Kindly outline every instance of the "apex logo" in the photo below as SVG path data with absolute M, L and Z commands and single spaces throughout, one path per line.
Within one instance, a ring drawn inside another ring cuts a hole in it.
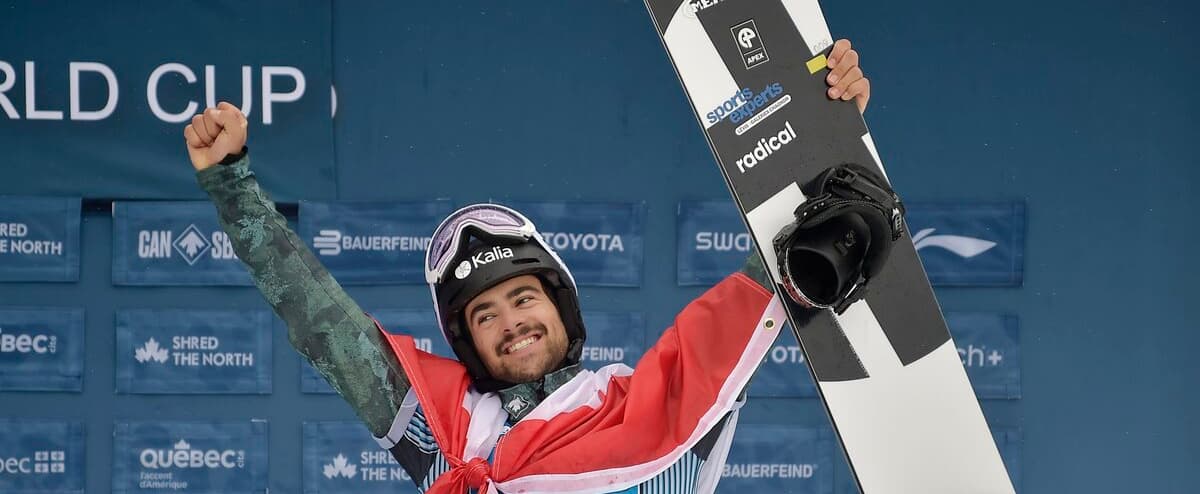
M 331 479 L 342 477 L 348 479 L 353 479 L 357 474 L 358 469 L 357 465 L 349 463 L 347 458 L 343 454 L 339 453 L 334 459 L 332 464 L 325 464 L 323 467 L 323 473 L 326 478 Z
M 145 363 L 152 360 L 160 363 L 164 363 L 168 360 L 169 352 L 167 348 L 160 347 L 159 343 L 154 338 L 150 338 L 143 346 L 135 349 L 135 359 L 140 363 Z
M 176 251 L 187 261 L 189 265 L 194 265 L 197 260 L 211 248 L 211 242 L 202 235 L 196 226 L 193 224 L 188 226 L 180 236 L 176 238 L 172 244 Z
M 926 228 L 917 232 L 912 238 L 915 247 L 918 251 L 927 247 L 935 247 L 947 250 L 965 259 L 977 256 L 993 248 L 996 242 L 970 237 L 954 235 L 931 235 L 937 230 L 933 228 Z
M 762 42 L 760 34 L 753 19 L 751 19 L 732 27 L 731 31 L 741 53 L 746 69 L 750 69 L 768 61 L 769 59 Z
M 737 33 L 737 38 L 739 45 L 746 49 L 754 47 L 754 40 L 758 37 L 754 29 L 747 27 L 740 28 Z

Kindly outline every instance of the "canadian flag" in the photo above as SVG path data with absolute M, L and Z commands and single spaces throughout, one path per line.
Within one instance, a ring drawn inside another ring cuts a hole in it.
M 451 468 L 431 485 L 429 493 L 463 493 L 468 487 L 485 492 L 615 492 L 644 482 L 676 462 L 728 413 L 783 326 L 785 314 L 777 298 L 740 272 L 727 278 L 687 306 L 634 369 L 616 363 L 595 372 L 586 370 L 558 389 L 497 441 L 507 416 L 494 393 L 480 394 L 473 389 L 465 368 L 458 362 L 417 350 L 412 337 L 384 333 L 403 366 L 435 438 Z

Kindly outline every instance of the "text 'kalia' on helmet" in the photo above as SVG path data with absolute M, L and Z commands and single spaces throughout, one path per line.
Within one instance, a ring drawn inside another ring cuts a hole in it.
M 516 384 L 498 380 L 488 372 L 474 347 L 463 313 L 468 302 L 483 292 L 513 277 L 524 275 L 536 275 L 558 310 L 567 334 L 568 346 L 566 357 L 558 368 L 579 362 L 586 334 L 579 306 L 577 288 L 570 271 L 549 245 L 543 240 L 530 220 L 513 209 L 494 204 L 476 204 L 461 208 L 450 215 L 435 230 L 426 253 L 425 270 L 440 328 L 450 346 L 472 377 L 476 388 L 482 392 L 495 391 Z

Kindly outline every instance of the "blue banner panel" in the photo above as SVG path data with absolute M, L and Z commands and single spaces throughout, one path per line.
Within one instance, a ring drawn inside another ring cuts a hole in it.
M 414 493 L 418 492 L 411 478 L 387 450 L 382 449 L 374 440 L 368 430 L 359 422 L 304 422 L 303 427 L 303 493 L 308 494 L 331 494 L 335 493 L 376 494 Z
M 817 397 L 817 392 L 803 353 L 790 323 L 785 323 L 783 329 L 752 379 L 748 393 L 752 397 L 802 398 Z
M 645 208 L 644 203 L 558 202 L 515 202 L 507 205 L 519 211 L 536 224 L 541 235 L 566 263 L 579 285 L 630 287 L 640 286 L 642 279 L 644 240 Z
M 0 308 L 0 391 L 82 391 L 85 339 L 83 309 L 51 308 Z
M 262 419 L 247 422 L 211 421 L 183 422 L 119 422 L 114 425 L 112 488 L 113 494 L 148 493 L 258 494 L 268 492 L 268 423 Z
M 79 278 L 79 242 L 81 203 L 80 198 L 46 198 L 0 197 L 0 281 L 76 282 Z
M 831 430 L 798 428 L 789 426 L 749 424 L 739 424 L 717 489 L 718 493 L 762 493 L 833 494 L 834 438 Z
M 236 256 L 227 235 L 220 229 L 214 204 L 203 201 L 186 201 L 182 202 L 116 202 L 113 206 L 113 251 L 112 282 L 118 285 L 252 285 L 252 280 L 247 270 Z
M 379 321 L 385 330 L 393 334 L 403 334 L 412 336 L 418 349 L 449 358 L 456 358 L 440 331 L 435 314 L 432 310 L 404 309 L 382 309 L 377 311 L 368 311 L 369 315 Z M 301 375 L 301 392 L 306 393 L 329 394 L 335 393 L 324 378 L 304 359 L 300 357 Z M 276 324 L 283 325 L 282 320 Z
M 978 399 L 1017 399 L 1021 397 L 1020 347 L 1017 315 L 982 313 L 946 313 L 945 317 L 961 359 Z
M 163 394 L 269 394 L 272 389 L 271 375 L 273 315 L 267 310 L 121 310 L 116 314 L 116 391 L 120 393 Z
M 1003 462 L 1007 470 L 1015 489 L 1018 493 L 1022 491 L 1021 485 L 1021 455 L 1022 435 L 1020 429 L 1008 428 L 992 428 L 992 435 L 997 445 Z
M 943 286 L 1020 286 L 1023 282 L 1024 252 L 1026 228 L 1025 204 L 1020 202 L 1000 203 L 907 203 L 906 222 L 931 284 Z
M 341 284 L 425 284 L 424 267 L 424 255 L 434 229 L 454 210 L 448 200 L 420 202 L 301 202 L 299 210 L 299 235 Z
M 85 441 L 84 425 L 79 422 L 68 422 L 18 419 L 0 419 L 0 492 L 7 494 L 83 494 L 85 485 Z
M 193 116 L 222 100 L 239 106 L 248 117 L 251 154 L 259 157 L 254 167 L 278 200 L 332 198 L 336 192 L 332 121 L 332 11 L 329 2 L 304 2 L 304 9 L 287 0 L 265 0 L 251 3 L 219 0 L 208 2 L 167 2 L 150 5 L 133 2 L 84 2 L 77 5 L 55 4 L 71 10 L 68 16 L 44 3 L 7 2 L 4 8 L 4 25 L 21 27 L 0 30 L 0 46 L 10 47 L 0 61 L 0 147 L 5 150 L 4 180 L 0 182 L 0 194 L 84 196 L 90 198 L 203 198 L 186 151 L 183 130 Z M 198 43 L 194 35 L 205 31 L 221 39 L 221 43 Z
M 677 213 L 677 282 L 680 286 L 713 285 L 741 267 L 750 255 L 756 255 L 754 243 L 734 203 L 727 200 L 713 201 L 683 201 L 679 203 Z
M 588 312 L 583 314 L 587 335 L 587 340 L 581 355 L 581 360 L 585 368 L 595 370 L 607 365 L 619 362 L 633 368 L 646 350 L 646 327 L 644 314 L 635 312 Z

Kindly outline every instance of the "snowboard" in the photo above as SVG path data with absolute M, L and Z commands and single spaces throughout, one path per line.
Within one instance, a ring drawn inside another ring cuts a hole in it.
M 795 220 L 794 211 L 806 200 L 802 189 L 825 170 L 842 163 L 857 163 L 887 178 L 864 120 L 853 102 L 828 99 L 826 59 L 834 43 L 817 0 L 645 0 L 649 13 L 764 264 L 784 304 L 820 396 L 861 491 L 866 494 L 901 493 L 1015 493 L 906 227 L 881 270 L 870 282 L 866 297 L 836 313 L 832 310 L 806 308 L 792 301 L 782 286 L 773 239 L 780 230 Z

